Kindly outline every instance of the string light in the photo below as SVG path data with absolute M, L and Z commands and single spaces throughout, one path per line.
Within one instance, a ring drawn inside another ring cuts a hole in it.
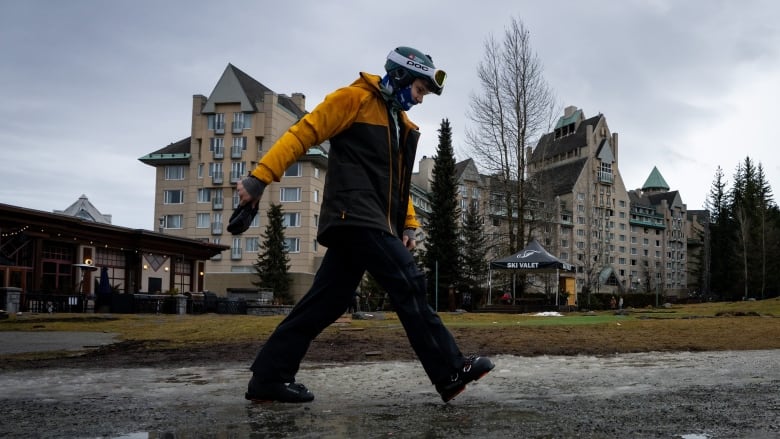
M 30 226 L 26 225 L 15 231 L 11 232 L 0 233 L 0 237 L 12 237 L 25 232 Z

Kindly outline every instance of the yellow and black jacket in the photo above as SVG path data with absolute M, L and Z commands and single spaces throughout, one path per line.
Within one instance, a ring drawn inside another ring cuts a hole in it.
M 349 86 L 341 88 L 326 96 L 325 100 L 283 134 L 251 173 L 266 184 L 280 180 L 285 170 L 311 147 L 330 139 L 329 161 L 318 232 L 318 241 L 328 247 L 335 231 L 344 226 L 370 227 L 400 236 L 404 229 L 419 227 L 410 196 L 410 183 L 419 135 L 418 127 L 407 118 L 405 112 L 399 110 L 397 119 L 401 129 L 396 128 L 390 104 L 384 99 L 379 87 L 380 77 L 361 72 L 360 77 Z

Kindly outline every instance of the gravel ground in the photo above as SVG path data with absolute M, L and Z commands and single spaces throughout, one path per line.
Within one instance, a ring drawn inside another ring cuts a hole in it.
M 416 361 L 392 361 L 352 363 L 305 363 L 297 378 L 316 394 L 315 402 L 301 405 L 247 403 L 242 397 L 249 374 L 246 361 L 233 361 L 186 367 L 74 367 L 53 367 L 0 370 L 0 438 L 226 438 L 253 437 L 458 438 L 462 437 L 587 438 L 780 438 L 780 350 L 755 350 L 751 351 L 630 353 L 602 356 L 521 356 L 503 355 L 495 357 L 496 369 L 447 405 L 441 402 Z

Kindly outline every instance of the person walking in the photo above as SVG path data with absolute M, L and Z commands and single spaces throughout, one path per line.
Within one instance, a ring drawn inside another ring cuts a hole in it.
M 384 77 L 362 72 L 353 83 L 333 92 L 280 137 L 247 178 L 236 184 L 241 203 L 232 215 L 228 231 L 238 235 L 248 228 L 267 185 L 280 180 L 285 170 L 311 147 L 330 139 L 329 161 L 316 239 L 327 249 L 310 288 L 262 346 L 250 368 L 253 373 L 244 397 L 254 402 L 275 401 L 297 403 L 313 401 L 314 395 L 308 388 L 294 379 L 313 338 L 345 312 L 364 273 L 369 272 L 388 294 L 390 301 L 425 372 L 444 402 L 448 402 L 463 391 L 468 384 L 482 377 L 494 368 L 493 362 L 485 356 L 464 356 L 449 331 L 427 301 L 425 275 L 418 268 L 411 252 L 416 246 L 415 231 L 419 226 L 410 197 L 411 176 L 419 137 L 418 127 L 408 119 L 406 112 L 423 101 L 426 95 L 442 93 L 447 73 L 435 67 L 431 57 L 411 47 L 396 47 L 386 57 Z

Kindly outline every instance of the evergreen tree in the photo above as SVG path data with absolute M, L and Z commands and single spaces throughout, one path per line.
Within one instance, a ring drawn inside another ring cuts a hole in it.
M 465 219 L 462 228 L 461 236 L 463 241 L 461 245 L 462 256 L 462 279 L 465 284 L 465 288 L 471 292 L 473 303 L 479 303 L 483 292 L 478 288 L 485 284 L 487 271 L 487 240 L 483 228 L 483 219 L 478 210 L 477 206 L 472 203 L 467 210 Z
M 711 292 L 720 298 L 730 297 L 730 292 L 733 287 L 733 280 L 735 276 L 733 269 L 735 265 L 733 235 L 734 228 L 730 219 L 730 201 L 727 186 L 722 168 L 718 166 L 705 206 L 709 212 L 710 220 L 710 257 L 711 279 Z
M 428 236 L 426 241 L 425 264 L 428 271 L 429 293 L 433 302 L 437 296 L 436 288 L 437 284 L 440 292 L 446 292 L 449 285 L 457 285 L 459 281 L 459 263 L 458 230 L 457 222 L 459 211 L 457 204 L 457 183 L 455 175 L 455 161 L 452 143 L 452 131 L 448 120 L 443 118 L 439 130 L 439 142 L 434 163 L 431 190 L 431 217 L 427 228 Z
M 734 178 L 734 186 L 731 193 L 731 216 L 735 225 L 734 232 L 736 244 L 734 248 L 739 257 L 741 272 L 740 280 L 733 290 L 732 299 L 753 297 L 758 298 L 765 297 L 767 285 L 768 259 L 767 237 L 772 233 L 767 222 L 767 218 L 770 214 L 773 203 L 771 196 L 771 189 L 767 181 L 761 163 L 757 164 L 747 156 L 744 161 L 738 165 Z
M 256 261 L 253 265 L 259 280 L 251 283 L 261 289 L 273 291 L 274 297 L 287 305 L 293 301 L 289 290 L 291 281 L 289 276 L 290 262 L 285 242 L 282 208 L 280 204 L 271 204 L 267 216 L 269 221 L 262 236 L 263 240 L 263 252 L 259 253 Z

